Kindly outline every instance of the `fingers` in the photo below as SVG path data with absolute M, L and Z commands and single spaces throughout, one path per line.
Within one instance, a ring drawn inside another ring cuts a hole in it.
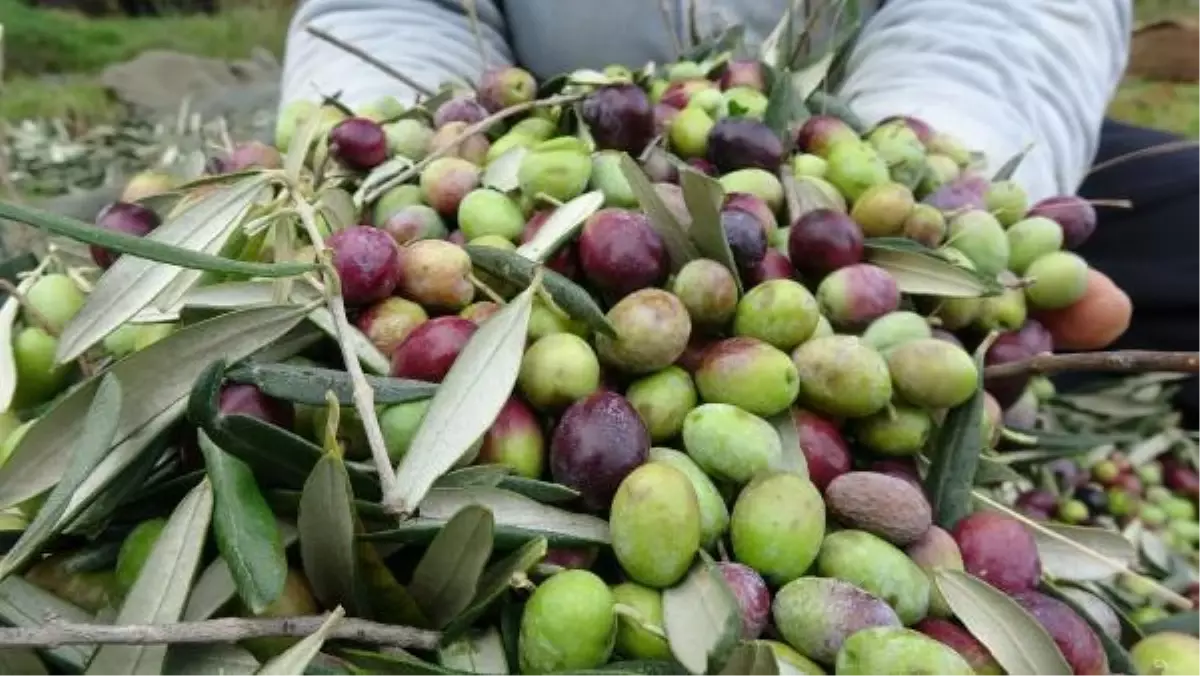
M 1105 275 L 1097 270 L 1090 269 L 1086 293 L 1078 302 L 1066 308 L 1035 313 L 1035 317 L 1051 331 L 1057 349 L 1070 350 L 1095 350 L 1107 347 L 1119 338 L 1129 326 L 1133 309 L 1129 297 Z

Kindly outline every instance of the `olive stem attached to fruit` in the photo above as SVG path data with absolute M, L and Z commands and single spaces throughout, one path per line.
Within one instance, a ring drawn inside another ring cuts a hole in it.
M 353 397 L 357 412 L 362 421 L 375 466 L 379 476 L 383 493 L 388 494 L 394 486 L 396 480 L 375 409 L 373 390 L 368 382 L 349 339 L 352 329 L 347 315 L 336 272 L 329 257 L 328 249 L 322 248 L 316 253 L 325 271 L 326 281 L 323 292 L 334 321 L 336 337 L 348 372 L 353 383 Z M 315 243 L 324 241 L 316 224 L 316 216 L 312 205 L 301 196 L 297 187 L 293 186 L 297 212 L 311 241 Z
M 335 37 L 329 33 L 312 25 L 305 26 L 306 32 L 364 61 L 403 83 L 426 97 L 435 97 L 436 92 L 422 85 L 406 75 L 364 51 Z
M 1200 370 L 1200 353 L 1133 350 L 1119 350 L 1115 351 L 1054 355 L 1056 354 L 1042 354 L 1026 359 L 987 367 L 984 373 L 986 379 L 994 379 L 1017 375 L 1057 373 L 1067 371 L 1097 371 L 1117 373 L 1170 372 L 1193 373 Z
M 82 624 L 52 621 L 36 627 L 20 628 L 0 628 L 0 645 L 7 648 L 24 647 L 51 647 L 68 645 L 112 644 L 135 645 L 231 643 L 247 639 L 266 637 L 305 637 L 314 633 L 327 619 L 326 615 L 279 618 L 224 618 L 205 621 L 139 625 Z M 328 638 L 413 649 L 430 650 L 437 647 L 440 637 L 438 632 L 405 626 L 391 625 L 354 618 L 343 618 L 328 632 Z

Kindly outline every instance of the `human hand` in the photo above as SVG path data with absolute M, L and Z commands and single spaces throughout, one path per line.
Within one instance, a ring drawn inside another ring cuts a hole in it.
M 1129 297 L 1106 275 L 1094 269 L 1088 271 L 1088 283 L 1083 297 L 1074 304 L 1062 309 L 1034 312 L 1035 318 L 1048 328 L 1053 336 L 1056 348 L 1077 351 L 1102 349 L 1110 345 L 1122 335 L 1130 324 L 1133 308 Z

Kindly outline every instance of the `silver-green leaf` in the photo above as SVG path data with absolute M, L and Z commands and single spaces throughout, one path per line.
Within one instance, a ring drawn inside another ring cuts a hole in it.
M 703 174 L 691 169 L 680 169 L 680 183 L 686 205 L 692 216 L 692 222 L 689 233 L 701 255 L 716 261 L 726 266 L 734 277 L 740 293 L 743 288 L 737 266 L 721 223 L 720 211 L 724 196 L 724 190 L 718 182 Z
M 130 256 L 121 256 L 98 280 L 85 305 L 63 330 L 56 357 L 59 364 L 73 360 L 148 305 L 183 272 L 180 268 Z M 191 251 L 210 252 L 219 248 L 267 185 L 267 177 L 260 175 L 212 193 L 181 213 L 179 217 L 162 225 L 144 238 L 149 241 L 178 246 Z
M 151 551 L 137 579 L 128 593 L 113 624 L 161 624 L 177 622 L 181 615 L 206 542 L 213 506 L 213 497 L 210 484 L 204 480 L 182 500 L 172 514 Z M 160 674 L 168 651 L 166 645 L 105 645 L 98 650 L 88 667 L 87 674 Z
M 1073 673 L 1054 640 L 1037 620 L 1007 595 L 968 573 L 946 569 L 936 569 L 934 573 L 934 581 L 952 611 L 976 639 L 982 643 L 1006 672 L 1011 674 L 1056 675 Z
M 342 458 L 326 452 L 316 464 L 303 487 L 297 516 L 302 566 L 316 597 L 326 608 L 337 604 L 357 608 L 358 563 L 355 543 L 355 529 L 350 482 Z
M 428 411 L 407 452 L 397 467 L 397 479 L 392 491 L 384 499 L 401 514 L 411 514 L 425 497 L 434 481 L 460 461 L 491 425 L 507 400 L 515 384 L 523 354 L 533 299 L 538 289 L 537 285 L 531 285 L 479 328 L 462 350 L 431 401 Z
M 470 505 L 457 512 L 430 544 L 414 571 L 409 590 L 418 605 L 435 628 L 443 628 L 469 606 L 476 593 L 479 581 L 492 551 L 494 522 L 491 512 L 479 505 Z
M 63 518 L 69 520 L 93 496 L 140 455 L 148 443 L 182 414 L 193 382 L 218 355 L 237 362 L 287 333 L 303 318 L 303 310 L 289 307 L 267 307 L 237 311 L 190 325 L 114 364 L 108 371 L 120 380 L 125 391 L 139 393 L 123 405 L 113 448 L 75 494 Z M 77 443 L 83 428 L 83 420 L 101 381 L 95 376 L 61 398 L 31 426 L 0 471 L 0 509 L 12 507 L 53 487 L 64 473 L 69 458 L 61 451 Z
M 515 190 L 519 187 L 518 176 L 518 170 L 523 159 L 528 152 L 528 148 L 519 145 L 511 148 L 489 162 L 481 180 L 482 185 L 498 191 L 507 193 Z
M 868 242 L 866 248 L 866 260 L 885 270 L 892 276 L 901 292 L 911 294 L 945 297 L 972 298 L 997 293 L 1001 287 L 994 282 L 989 283 L 987 279 L 975 272 L 929 253 L 901 251 L 875 246 Z
M 79 441 L 69 453 L 70 461 L 62 477 L 25 531 L 0 562 L 0 581 L 20 568 L 32 557 L 38 554 L 41 548 L 62 526 L 60 519 L 67 508 L 71 497 L 83 482 L 95 469 L 112 446 L 122 405 L 122 390 L 119 380 L 110 373 L 103 376 L 83 422 L 83 429 Z
M 702 553 L 702 560 L 698 561 L 684 580 L 663 593 L 664 625 L 672 655 L 692 674 L 706 674 L 724 664 L 739 639 L 742 625 L 740 611 L 735 596 L 714 564 Z
M 700 256 L 695 245 L 689 237 L 687 231 L 663 201 L 645 173 L 629 155 L 623 154 L 620 160 L 620 167 L 642 209 L 646 213 L 651 225 L 663 240 L 673 271 L 677 271 L 689 261 Z
M 284 652 L 267 662 L 257 673 L 261 675 L 278 676 L 300 676 L 306 673 L 307 667 L 317 655 L 330 632 L 344 616 L 345 612 L 342 608 L 338 606 L 316 632 L 300 641 Z
M 543 262 L 576 234 L 588 218 L 604 205 L 604 194 L 600 191 L 592 191 L 583 194 L 561 205 L 550 215 L 534 237 L 517 249 L 518 253 L 531 260 Z

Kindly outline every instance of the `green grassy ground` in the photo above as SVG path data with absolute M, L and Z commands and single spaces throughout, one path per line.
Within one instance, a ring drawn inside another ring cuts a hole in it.
M 34 117 L 71 118 L 85 124 L 110 121 L 122 112 L 91 76 L 107 65 L 129 59 L 145 49 L 166 48 L 212 57 L 244 58 L 256 45 L 281 53 L 292 0 L 230 0 L 225 10 L 215 16 L 170 17 L 150 20 L 110 19 L 87 19 L 61 13 L 33 10 L 18 0 L 0 0 L 0 17 L 4 17 L 6 83 L 0 96 L 0 119 L 16 120 Z M 1110 111 L 1116 118 L 1165 129 L 1196 138 L 1200 133 L 1200 108 L 1197 104 L 1200 89 L 1197 85 L 1149 82 L 1130 79 L 1121 86 Z M 1145 21 L 1174 16 L 1195 16 L 1197 0 L 1135 0 L 1139 20 Z
M 15 120 L 33 117 L 70 117 L 86 123 L 109 121 L 122 112 L 106 95 L 93 76 L 108 65 L 125 61 L 148 49 L 168 49 L 210 57 L 231 59 L 246 58 L 256 46 L 281 54 L 293 3 L 288 0 L 229 0 L 218 15 L 172 16 L 151 19 L 87 18 L 63 12 L 35 10 L 20 0 L 0 0 L 0 14 L 4 28 L 4 82 L 0 87 L 0 119 Z

